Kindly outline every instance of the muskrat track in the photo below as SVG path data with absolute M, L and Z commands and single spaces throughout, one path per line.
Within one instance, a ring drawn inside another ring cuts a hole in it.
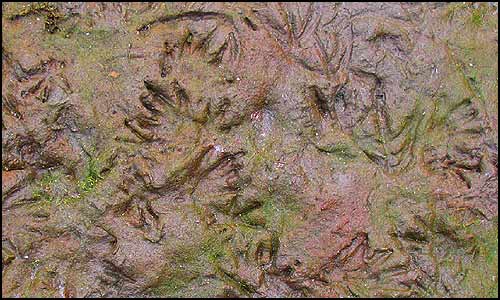
M 301 297 L 308 296 L 495 296 L 498 207 L 498 118 L 497 21 L 494 8 L 489 4 L 321 3 L 65 3 L 28 5 L 3 3 L 2 88 L 2 296 L 112 297 L 149 296 Z

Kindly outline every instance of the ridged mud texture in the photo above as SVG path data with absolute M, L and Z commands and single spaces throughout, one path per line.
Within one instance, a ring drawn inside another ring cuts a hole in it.
M 468 3 L 93 3 L 2 3 L 2 297 L 341 297 L 498 297 L 498 12 L 496 4 Z

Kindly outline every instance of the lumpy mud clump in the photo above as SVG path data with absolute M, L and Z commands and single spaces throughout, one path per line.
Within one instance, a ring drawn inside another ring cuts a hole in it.
M 496 3 L 2 3 L 2 297 L 498 297 L 498 9 Z

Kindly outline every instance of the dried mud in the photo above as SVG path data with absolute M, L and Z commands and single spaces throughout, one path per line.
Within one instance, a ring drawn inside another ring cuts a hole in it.
M 466 3 L 50 3 L 2 3 L 2 297 L 361 297 L 498 296 L 498 10 L 496 4 Z

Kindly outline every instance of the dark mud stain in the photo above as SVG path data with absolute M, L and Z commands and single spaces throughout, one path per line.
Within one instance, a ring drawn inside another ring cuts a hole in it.
M 203 297 L 467 297 L 498 296 L 498 12 L 496 4 L 480 3 L 184 3 L 2 3 L 2 297 L 151 297 L 174 296 Z

